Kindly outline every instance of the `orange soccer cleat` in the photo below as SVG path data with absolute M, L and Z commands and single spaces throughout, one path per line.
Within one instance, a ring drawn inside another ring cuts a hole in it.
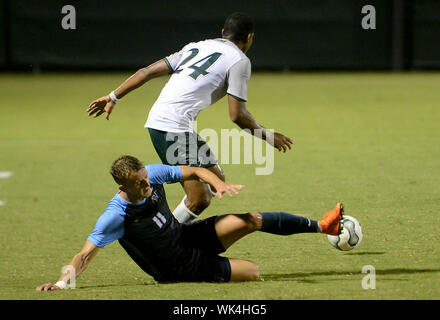
M 337 203 L 336 208 L 333 210 L 324 214 L 324 219 L 319 221 L 319 223 L 321 227 L 321 232 L 327 234 L 332 235 L 336 235 L 340 234 L 341 230 L 341 222 L 344 210 L 343 205 L 342 203 Z

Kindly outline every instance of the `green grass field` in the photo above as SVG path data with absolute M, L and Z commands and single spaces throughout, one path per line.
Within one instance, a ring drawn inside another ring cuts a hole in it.
M 123 154 L 133 154 L 147 163 L 159 162 L 144 126 L 149 109 L 167 79 L 154 80 L 126 97 L 117 106 L 110 120 L 88 118 L 85 109 L 92 100 L 107 93 L 128 77 L 128 73 L 101 73 L 93 74 L 0 75 L 0 172 L 11 171 L 12 177 L 0 180 L 0 244 L 0 299 L 341 299 L 440 299 L 440 236 L 438 230 L 440 202 L 440 73 L 298 73 L 255 73 L 250 80 L 248 109 L 261 124 L 295 138 L 295 149 L 285 154 L 276 152 L 274 173 L 266 176 L 255 176 L 255 165 L 223 165 L 228 181 L 247 185 L 240 195 L 231 199 L 215 200 L 202 216 L 231 212 L 262 211 L 286 211 L 318 220 L 339 201 L 345 202 L 346 214 L 356 216 L 363 226 L 364 236 L 362 244 L 352 252 L 342 252 L 331 247 L 324 235 L 307 234 L 284 237 L 261 233 L 255 233 L 241 240 L 226 252 L 225 256 L 248 259 L 259 263 L 264 281 L 247 283 L 211 284 L 199 283 L 157 284 L 132 261 L 117 242 L 102 250 L 77 282 L 77 289 L 43 293 L 34 291 L 37 285 L 58 280 L 61 270 L 82 247 L 96 221 L 117 189 L 108 171 L 113 160 Z M 226 98 L 199 115 L 198 128 L 235 128 L 228 116 Z M 376 289 L 362 289 L 362 268 L 370 264 L 376 269 Z M 166 189 L 170 207 L 174 208 L 184 195 L 180 185 L 167 185 Z

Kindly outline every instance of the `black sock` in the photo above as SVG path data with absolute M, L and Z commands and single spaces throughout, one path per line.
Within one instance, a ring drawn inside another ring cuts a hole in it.
M 318 231 L 318 222 L 314 220 L 284 212 L 259 212 L 262 216 L 262 227 L 260 231 L 274 234 L 283 235 L 289 235 L 297 233 L 313 233 Z

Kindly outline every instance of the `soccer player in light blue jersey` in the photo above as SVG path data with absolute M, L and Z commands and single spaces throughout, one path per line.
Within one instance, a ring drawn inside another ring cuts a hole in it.
M 213 173 L 205 168 L 157 164 L 144 166 L 137 158 L 125 155 L 115 160 L 109 171 L 120 188 L 100 217 L 82 249 L 69 264 L 72 268 L 67 270 L 55 284 L 46 283 L 37 287 L 38 292 L 68 288 L 72 278 L 71 270 L 75 270 L 75 279 L 86 269 L 90 262 L 102 248 L 117 240 L 133 260 L 147 273 L 159 282 L 219 282 L 257 280 L 260 275 L 258 266 L 253 262 L 247 260 L 227 258 L 219 255 L 239 239 L 252 232 L 259 231 L 282 235 L 288 235 L 307 232 L 314 233 L 338 234 L 343 211 L 342 204 L 338 203 L 335 209 L 325 214 L 323 220 L 317 221 L 284 212 L 252 212 L 241 214 L 230 214 L 215 216 L 188 223 L 179 223 L 169 209 L 163 185 L 192 179 L 205 182 L 215 188 L 217 197 L 221 198 L 226 193 L 232 196 L 242 189 L 243 185 L 226 184 Z

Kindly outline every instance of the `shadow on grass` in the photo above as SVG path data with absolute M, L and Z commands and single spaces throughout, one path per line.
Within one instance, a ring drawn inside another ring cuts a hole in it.
M 371 252 L 366 251 L 368 252 L 350 252 L 343 254 L 346 255 L 356 255 L 360 256 L 367 255 L 381 255 L 387 253 L 385 252 L 375 252 L 369 251 Z
M 305 272 L 288 273 L 280 274 L 263 274 L 262 277 L 265 281 L 281 281 L 292 280 L 304 282 L 319 282 L 316 280 L 306 279 L 311 277 L 326 276 L 346 276 L 353 275 L 362 274 L 360 269 L 358 270 L 334 271 L 327 271 Z M 422 269 L 398 268 L 393 268 L 389 269 L 376 269 L 376 276 L 387 275 L 405 275 L 412 274 L 435 273 L 440 273 L 440 268 L 436 269 L 430 269 L 426 268 Z M 341 277 L 336 280 L 341 280 Z
M 277 274 L 263 274 L 261 278 L 265 281 L 288 281 L 290 280 L 305 283 L 316 283 L 324 281 L 338 281 L 345 279 L 340 277 L 340 276 L 363 275 L 360 269 L 358 270 L 326 271 L 306 272 L 300 272 Z M 434 269 L 425 268 L 421 269 L 399 268 L 392 268 L 390 269 L 376 269 L 376 276 L 387 275 L 407 275 L 412 274 L 435 273 L 440 273 L 440 268 Z M 150 286 L 156 286 L 159 284 L 153 281 L 151 281 L 133 284 L 113 284 L 89 286 L 82 286 L 76 289 L 104 288 L 117 287 Z M 338 279 L 328 279 L 324 280 L 310 279 L 313 277 L 318 277 L 320 276 L 328 276 L 326 277 L 338 276 Z M 392 280 L 397 281 L 401 280 L 403 281 L 408 279 L 381 279 L 384 280 Z M 345 278 L 347 280 L 352 280 L 351 278 Z M 161 285 L 166 285 L 166 283 L 161 283 Z M 381 254 L 380 252 L 375 254 Z
M 138 283 L 132 284 L 134 283 L 126 284 L 117 284 L 115 283 L 111 284 L 97 285 L 87 285 L 78 287 L 75 289 L 91 289 L 102 288 L 121 287 L 125 287 L 144 286 L 157 286 L 158 284 L 153 281 L 151 282 L 146 282 Z

